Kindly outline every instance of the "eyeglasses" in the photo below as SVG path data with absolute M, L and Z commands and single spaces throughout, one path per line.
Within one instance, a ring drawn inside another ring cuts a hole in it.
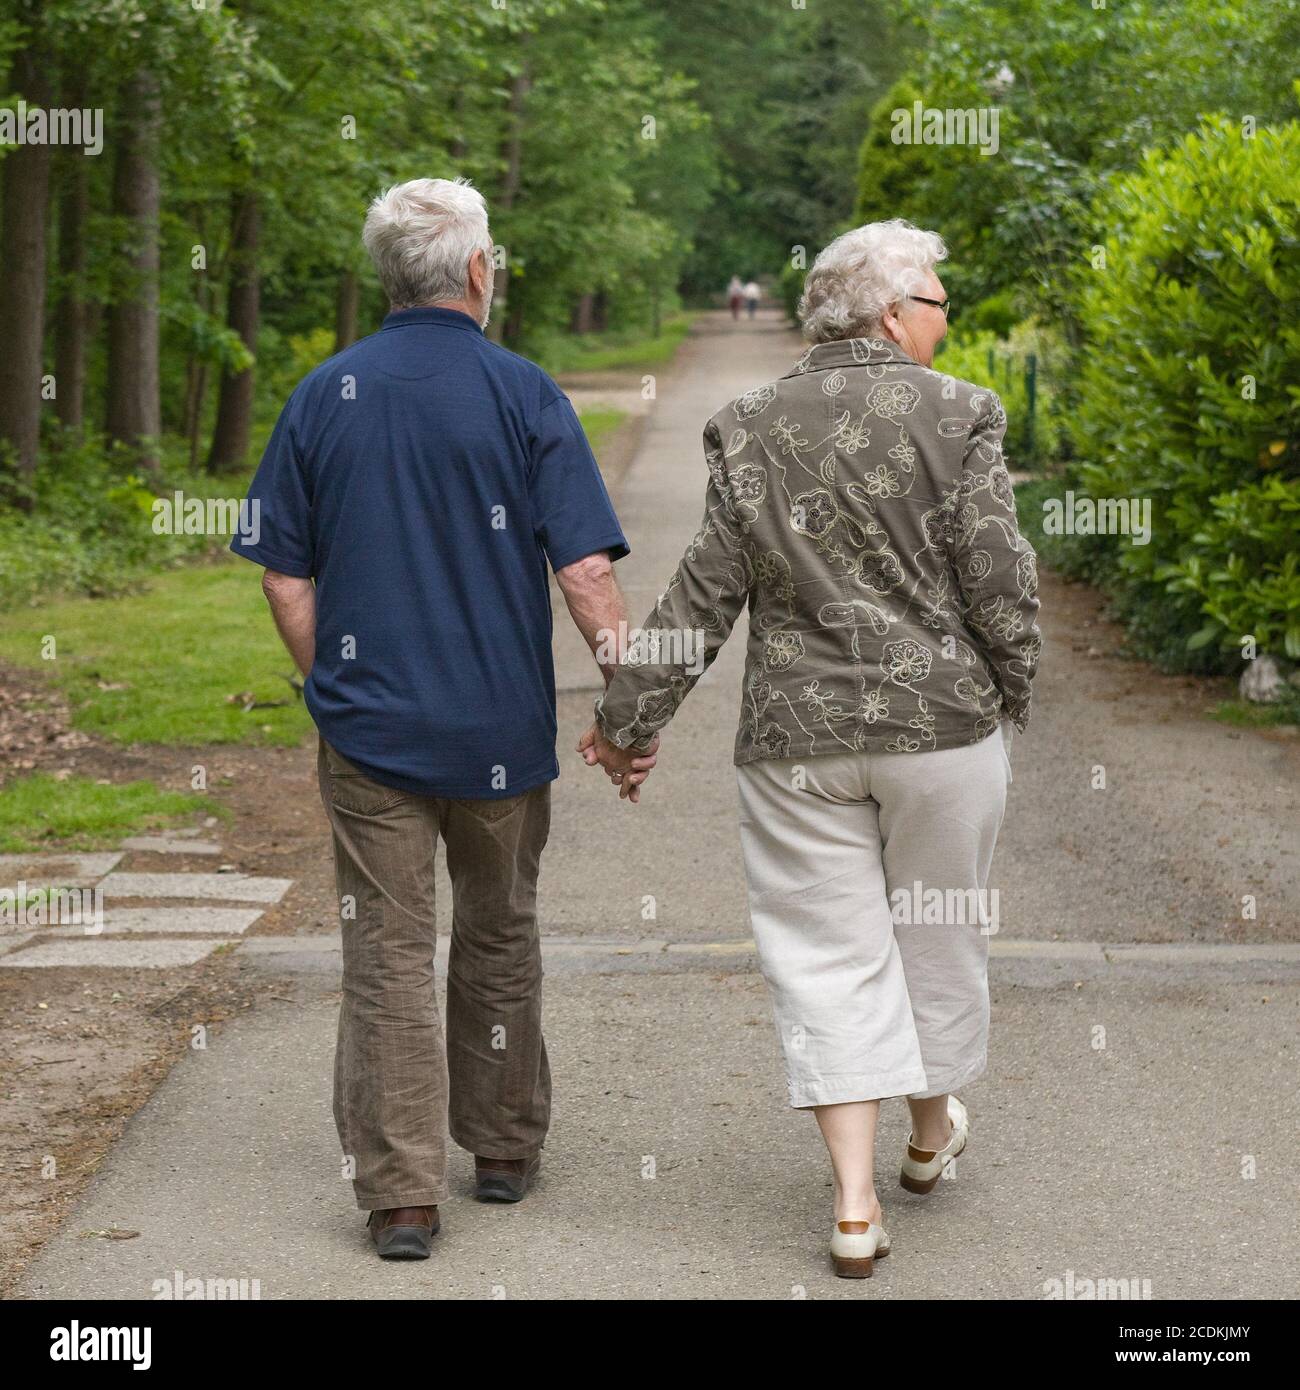
M 948 316 L 951 299 L 946 299 L 941 301 L 926 297 L 911 295 L 907 295 L 908 299 L 932 305 L 940 308 L 946 319 Z

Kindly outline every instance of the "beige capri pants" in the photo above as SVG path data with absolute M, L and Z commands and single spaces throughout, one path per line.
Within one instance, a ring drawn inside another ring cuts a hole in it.
M 987 968 L 989 935 L 997 929 L 997 900 L 985 887 L 1012 775 L 1007 744 L 1012 728 L 1005 720 L 1000 730 L 977 743 L 952 749 L 897 754 L 845 753 L 754 761 L 738 767 L 741 838 L 752 926 L 760 967 L 769 986 L 786 1069 L 791 1105 L 798 1108 L 903 1095 L 916 1099 L 944 1094 L 978 1077 L 986 1068 L 989 1015 Z

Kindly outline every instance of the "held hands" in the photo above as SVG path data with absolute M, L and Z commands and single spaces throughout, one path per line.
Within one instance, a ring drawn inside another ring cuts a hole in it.
M 606 739 L 594 722 L 581 737 L 577 749 L 590 767 L 599 763 L 619 790 L 620 799 L 626 798 L 634 803 L 639 802 L 639 785 L 647 779 L 656 762 L 660 739 L 656 735 L 649 749 L 643 753 L 619 747 Z

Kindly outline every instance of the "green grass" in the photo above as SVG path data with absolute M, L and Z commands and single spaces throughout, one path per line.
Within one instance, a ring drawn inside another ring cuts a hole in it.
M 57 779 L 47 774 L 36 774 L 7 782 L 0 790 L 0 853 L 28 852 L 52 848 L 86 850 L 115 845 L 124 835 L 172 824 L 198 813 L 215 814 L 221 809 L 205 796 L 163 790 L 147 780 L 106 786 L 88 778 Z
M 1290 725 L 1300 725 L 1300 690 L 1287 693 L 1277 704 L 1264 704 L 1236 699 L 1230 699 L 1219 703 L 1211 712 L 1211 718 L 1238 728 L 1260 728 Z
M 528 353 L 552 374 L 622 370 L 632 371 L 666 365 L 672 360 L 690 328 L 694 315 L 687 311 L 665 316 L 658 336 L 643 331 L 614 333 L 554 336 L 540 342 Z
M 67 599 L 0 618 L 0 659 L 46 672 L 68 697 L 76 727 L 119 742 L 296 745 L 311 728 L 311 719 L 284 679 L 294 668 L 278 637 L 260 587 L 260 568 L 231 557 L 209 566 L 174 571 L 153 577 L 145 592 L 108 599 Z M 257 701 L 291 700 L 289 707 L 245 711 L 226 697 L 251 692 Z M 42 661 L 42 640 L 53 636 L 55 659 Z
M 598 458 L 603 448 L 617 430 L 627 418 L 627 412 L 611 408 L 593 407 L 580 412 L 579 417 L 592 449 Z

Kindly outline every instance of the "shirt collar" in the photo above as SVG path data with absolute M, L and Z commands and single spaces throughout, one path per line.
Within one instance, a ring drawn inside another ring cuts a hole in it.
M 811 346 L 788 373 L 787 377 L 844 366 L 873 365 L 888 363 L 918 364 L 895 342 L 882 338 L 850 338 Z
M 381 330 L 416 324 L 430 324 L 470 330 L 481 335 L 483 330 L 475 320 L 461 311 L 429 306 L 390 311 L 382 321 Z

